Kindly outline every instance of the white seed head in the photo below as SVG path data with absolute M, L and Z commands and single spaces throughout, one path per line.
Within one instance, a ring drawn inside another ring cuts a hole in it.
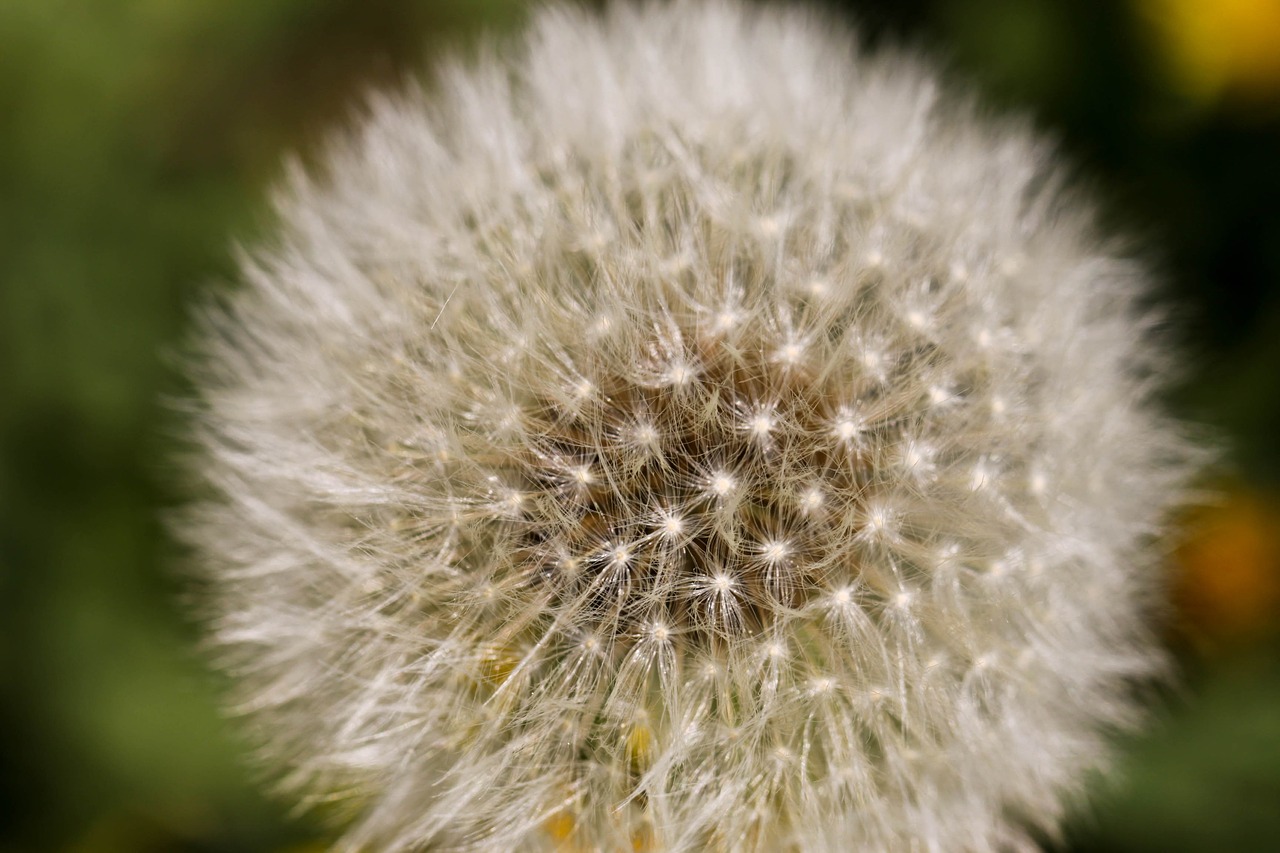
M 1103 733 L 1135 719 L 1130 687 L 1162 662 L 1144 618 L 1158 591 L 1158 542 L 1200 456 L 1153 404 L 1166 356 L 1146 332 L 1143 273 L 1100 238 L 1088 204 L 1066 191 L 1047 147 L 1015 124 L 987 124 L 969 102 L 947 100 L 916 57 L 854 55 L 854 37 L 814 15 L 726 0 L 676 2 L 587 11 L 538 10 L 522 42 L 445 69 L 436 88 L 375 100 L 360 128 L 332 149 L 322 177 L 295 176 L 279 196 L 280 236 L 244 263 L 242 288 L 209 314 L 192 372 L 201 398 L 198 467 L 211 495 L 184 522 L 210 587 L 211 631 L 267 755 L 305 802 L 350 801 L 342 850 L 983 850 L 1017 848 L 1054 826 L 1086 773 L 1107 758 Z

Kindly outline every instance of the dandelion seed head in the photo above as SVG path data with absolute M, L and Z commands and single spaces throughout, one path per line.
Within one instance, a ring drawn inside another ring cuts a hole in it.
M 1054 826 L 1088 771 L 1106 763 L 1104 732 L 1135 718 L 1129 685 L 1158 671 L 1162 658 L 1143 619 L 1157 598 L 1160 535 L 1201 457 L 1153 402 L 1168 356 L 1145 332 L 1143 272 L 1102 238 L 1087 203 L 1064 189 L 1050 149 L 1015 123 L 990 124 L 968 103 L 949 99 L 917 57 L 853 54 L 854 37 L 814 15 L 727 0 L 675 1 L 589 12 L 546 7 L 510 49 L 446 67 L 434 88 L 375 99 L 358 129 L 333 146 L 321 178 L 296 174 L 279 195 L 279 235 L 243 264 L 243 287 L 208 314 L 192 375 L 200 395 L 198 469 L 211 494 L 183 523 L 210 589 L 210 630 L 268 758 L 303 802 L 350 801 L 345 849 L 972 850 L 1015 848 Z

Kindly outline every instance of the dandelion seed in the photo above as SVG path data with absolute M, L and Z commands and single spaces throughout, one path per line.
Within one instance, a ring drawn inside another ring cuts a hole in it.
M 799 501 L 800 507 L 803 513 L 808 514 L 815 512 L 824 504 L 824 496 L 821 488 L 816 485 L 805 490 L 800 496 Z
M 820 695 L 829 693 L 833 691 L 835 686 L 834 680 L 829 677 L 820 677 L 812 680 L 810 684 L 810 691 L 811 695 Z
M 597 340 L 606 336 L 614 326 L 612 318 L 605 316 L 601 316 L 594 321 L 590 327 L 591 337 Z
M 862 433 L 864 428 L 862 422 L 846 408 L 841 408 L 834 420 L 830 433 L 841 443 L 847 445 L 854 444 Z
M 720 595 L 724 595 L 728 593 L 735 587 L 736 583 L 732 577 L 724 574 L 719 574 L 711 578 L 710 586 Z
M 660 510 L 658 514 L 658 530 L 665 539 L 676 539 L 685 533 L 687 527 L 686 520 L 677 512 L 670 510 Z
M 775 565 L 782 562 L 790 554 L 790 547 L 787 542 L 780 540 L 772 540 L 761 544 L 759 552 L 762 560 L 767 563 Z
M 774 352 L 772 360 L 786 369 L 792 368 L 802 363 L 807 348 L 803 341 L 791 339 L 787 341 Z
M 659 444 L 659 435 L 657 427 L 653 423 L 645 421 L 634 425 L 629 431 L 632 440 L 636 446 L 648 450 L 655 450 Z
M 1033 469 L 1033 470 L 1028 482 L 1028 489 L 1033 496 L 1042 497 L 1047 493 L 1049 485 L 1049 478 L 1041 471 Z
M 731 494 L 736 488 L 736 481 L 731 475 L 723 471 L 719 471 L 711 475 L 709 482 L 709 489 L 711 493 L 718 497 L 725 497 Z
M 695 377 L 695 373 L 691 366 L 681 361 L 670 366 L 663 376 L 665 383 L 678 388 L 688 385 Z
M 626 546 L 617 546 L 608 552 L 608 561 L 611 566 L 619 567 L 623 567 L 627 565 L 631 562 L 633 555 L 631 549 Z
M 822 299 L 830 295 L 831 286 L 825 279 L 813 279 L 808 284 L 806 288 L 809 295 L 816 299 Z
M 725 332 L 733 328 L 738 323 L 739 317 L 735 312 L 726 310 L 720 312 L 716 315 L 713 330 L 717 332 Z

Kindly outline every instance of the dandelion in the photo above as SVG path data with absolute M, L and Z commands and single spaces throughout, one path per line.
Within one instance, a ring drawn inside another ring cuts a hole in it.
M 913 57 L 854 55 L 852 36 L 817 16 L 723 2 L 622 5 L 603 15 L 543 9 L 512 51 L 445 69 L 435 90 L 378 99 L 360 128 L 334 146 L 322 176 L 295 174 L 279 198 L 280 236 L 243 262 L 244 287 L 208 313 L 193 373 L 200 392 L 198 468 L 210 491 L 184 524 L 210 588 L 212 634 L 265 754 L 304 803 L 348 802 L 343 849 L 986 850 L 1025 846 L 1034 831 L 1052 831 L 1086 771 L 1105 763 L 1107 733 L 1136 719 L 1132 687 L 1162 665 L 1146 621 L 1159 592 L 1155 569 L 1167 510 L 1182 497 L 1199 455 L 1153 404 L 1165 360 L 1138 305 L 1144 274 L 1097 233 L 1087 204 L 1063 189 L 1046 146 L 1017 126 L 984 122 Z

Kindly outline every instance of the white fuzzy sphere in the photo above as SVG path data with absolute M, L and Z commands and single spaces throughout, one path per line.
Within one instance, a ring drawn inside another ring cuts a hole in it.
M 1064 190 L 1042 142 L 940 93 L 930 69 L 907 57 L 856 57 L 852 35 L 818 17 L 711 2 L 618 8 L 603 17 L 544 9 L 510 52 L 446 68 L 433 91 L 385 98 L 331 154 L 322 177 L 297 176 L 281 195 L 279 239 L 244 263 L 244 286 L 207 318 L 198 362 L 200 471 L 211 493 L 184 524 L 209 583 L 214 638 L 268 755 L 307 801 L 350 801 L 344 849 L 793 850 L 992 850 L 1028 846 L 1027 827 L 1051 831 L 1084 772 L 1104 761 L 1106 732 L 1133 719 L 1132 685 L 1160 666 L 1145 619 L 1158 599 L 1158 544 L 1168 510 L 1182 495 L 1197 454 L 1152 403 L 1164 365 L 1138 300 L 1144 277 L 1095 232 L 1089 207 Z

